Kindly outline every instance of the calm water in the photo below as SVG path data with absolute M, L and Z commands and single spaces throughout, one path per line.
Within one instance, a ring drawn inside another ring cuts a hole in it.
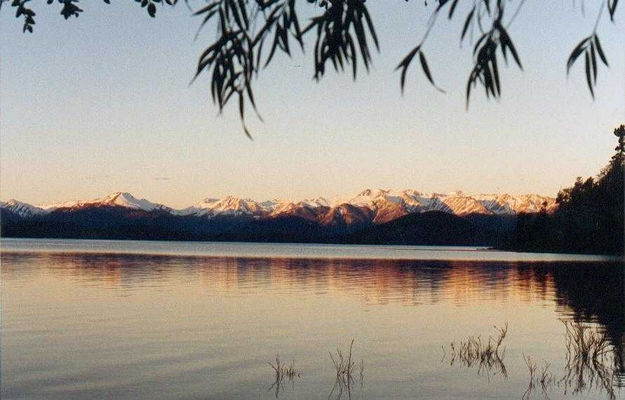
M 510 253 L 468 248 L 245 244 L 38 240 L 2 240 L 2 309 L 1 398 L 54 399 L 91 398 L 198 399 L 396 399 L 569 398 L 592 399 L 625 398 L 625 269 L 620 261 L 600 257 Z M 567 356 L 565 320 L 588 327 L 586 333 L 605 334 L 606 351 L 603 358 L 580 363 Z M 482 363 L 453 356 L 452 345 L 479 334 L 484 342 L 506 323 L 505 351 L 496 362 Z M 347 351 L 352 338 L 356 371 L 349 387 L 338 381 L 328 352 Z M 283 361 L 294 361 L 300 376 L 273 386 L 276 377 L 269 364 L 278 354 Z M 538 374 L 549 363 L 544 388 L 536 378 L 532 387 L 524 356 L 536 361 Z

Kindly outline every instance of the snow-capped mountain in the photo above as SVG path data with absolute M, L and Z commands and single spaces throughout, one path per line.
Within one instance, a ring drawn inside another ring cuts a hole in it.
M 138 199 L 126 192 L 116 192 L 105 197 L 91 200 L 70 201 L 37 206 L 22 202 L 12 199 L 6 202 L 0 202 L 0 208 L 14 213 L 22 217 L 30 217 L 38 215 L 42 215 L 61 210 L 70 211 L 84 208 L 114 206 L 144 211 L 149 212 L 159 210 L 170 212 L 174 211 L 170 208 L 161 204 L 153 203 L 145 199 Z
M 377 189 L 377 190 L 366 189 L 353 197 L 337 201 L 360 207 L 366 207 L 374 212 L 374 223 L 384 223 L 408 214 L 420 212 L 433 211 L 440 211 L 452 213 L 452 209 L 445 205 L 441 200 L 434 196 L 425 195 L 415 190 L 405 190 L 401 192 L 394 192 L 390 190 Z
M 129 193 L 125 192 L 115 192 L 105 197 L 84 201 L 71 201 L 58 203 L 42 206 L 40 208 L 48 212 L 61 209 L 76 209 L 90 207 L 115 206 L 145 211 L 153 211 L 157 210 L 172 211 L 171 208 L 163 205 L 151 202 L 145 199 L 138 199 Z
M 527 213 L 532 213 L 539 212 L 544 206 L 547 212 L 552 212 L 557 208 L 556 199 L 534 194 L 519 195 L 515 196 L 507 194 L 490 194 L 488 195 L 478 195 L 472 196 L 477 200 L 494 213 L 497 214 L 517 214 L 522 212 Z
M 25 203 L 19 201 L 14 199 L 12 199 L 6 202 L 0 202 L 0 209 L 4 209 L 25 218 L 44 213 L 45 211 L 44 209 Z
M 324 212 L 329 208 L 331 203 L 326 199 L 322 197 L 312 199 L 307 199 L 295 202 L 291 201 L 275 201 L 269 215 L 276 217 L 287 215 L 296 215 L 309 220 L 317 220 L 320 214 Z
M 13 200 L 0 204 L 0 234 L 9 237 L 85 238 L 94 239 L 205 240 L 340 243 L 369 243 L 491 245 L 514 229 L 515 215 L 521 212 L 553 211 L 556 207 L 555 199 L 537 195 L 484 194 L 472 195 L 459 192 L 445 194 L 435 193 L 430 194 L 412 190 L 397 191 L 367 189 L 353 196 L 330 201 L 322 197 L 297 201 L 283 200 L 258 201 L 230 196 L 221 199 L 207 198 L 190 207 L 175 209 L 121 192 L 94 200 L 65 202 L 42 206 L 37 206 Z
M 486 194 L 470 195 L 459 191 L 447 194 L 432 193 L 428 194 L 413 190 L 406 190 L 399 192 L 379 189 L 375 190 L 367 189 L 352 197 L 338 201 L 361 207 L 366 207 L 374 211 L 376 215 L 374 222 L 385 222 L 410 213 L 433 211 L 440 211 L 462 216 L 472 214 L 501 215 L 513 215 L 523 212 L 538 212 L 544 207 L 549 213 L 557 208 L 554 198 L 532 194 L 525 195 L 495 194 Z
M 473 214 L 512 216 L 522 212 L 528 213 L 539 212 L 542 208 L 551 213 L 557 206 L 554 198 L 532 194 L 521 195 L 499 194 L 481 194 L 475 195 L 456 192 L 446 194 L 434 193 L 429 194 L 413 190 L 396 191 L 381 189 L 367 189 L 355 195 L 330 201 L 322 197 L 297 201 L 286 201 L 280 200 L 258 201 L 230 196 L 221 199 L 207 198 L 192 206 L 176 210 L 164 205 L 137 198 L 127 192 L 117 192 L 102 198 L 85 201 L 73 201 L 41 206 L 36 206 L 14 200 L 0 204 L 0 208 L 10 211 L 22 217 L 31 217 L 60 210 L 67 211 L 96 207 L 117 207 L 148 212 L 159 211 L 166 212 L 178 216 L 192 216 L 210 219 L 218 217 L 249 217 L 260 219 L 294 216 L 325 225 L 374 223 L 378 224 L 390 221 L 409 214 L 436 211 L 462 216 Z
M 219 216 L 264 216 L 272 212 L 278 205 L 280 201 L 271 201 L 259 202 L 249 199 L 242 199 L 232 196 L 228 196 L 222 199 L 207 198 L 196 204 L 190 207 L 177 211 L 177 215 L 187 215 L 204 216 L 209 218 Z

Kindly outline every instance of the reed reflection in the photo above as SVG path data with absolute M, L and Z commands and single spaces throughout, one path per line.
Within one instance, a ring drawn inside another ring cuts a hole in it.
M 554 270 L 553 274 L 555 278 L 556 292 L 557 296 L 555 300 L 560 312 L 571 313 L 573 321 L 580 322 L 594 322 L 598 323 L 615 349 L 614 361 L 619 377 L 620 386 L 624 386 L 625 382 L 625 267 L 608 267 L 600 268 L 586 267 L 579 267 L 569 270 Z
M 560 391 L 565 395 L 589 395 L 593 393 L 601 393 L 606 395 L 608 399 L 616 399 L 621 392 L 622 384 L 622 374 L 616 359 L 618 348 L 612 344 L 606 334 L 601 332 L 596 326 L 579 323 L 564 321 L 566 331 L 565 346 L 566 363 L 559 379 L 551 369 L 551 363 L 543 359 L 543 365 L 540 369 L 536 360 L 523 354 L 523 358 L 528 369 L 529 381 L 527 388 L 523 394 L 522 399 L 527 400 L 531 399 L 534 392 L 539 388 L 544 398 L 549 398 L 549 394 L 555 391 Z

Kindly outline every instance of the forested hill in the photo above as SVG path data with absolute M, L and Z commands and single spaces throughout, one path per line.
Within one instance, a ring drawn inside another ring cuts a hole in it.
M 518 215 L 515 233 L 504 248 L 520 251 L 586 253 L 623 255 L 625 251 L 624 233 L 625 161 L 625 125 L 621 125 L 613 132 L 618 138 L 616 152 L 608 164 L 597 177 L 584 179 L 578 178 L 572 187 L 560 191 L 556 200 L 558 206 L 556 211 L 552 213 L 543 212 L 531 214 L 522 213 Z

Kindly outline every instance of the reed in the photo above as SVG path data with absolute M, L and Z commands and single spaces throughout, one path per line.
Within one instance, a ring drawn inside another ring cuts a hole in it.
M 544 395 L 548 398 L 547 393 L 551 388 L 555 382 L 555 376 L 551 373 L 550 368 L 551 364 L 545 361 L 540 373 L 537 377 L 538 382 Z
M 282 363 L 280 359 L 278 354 L 276 355 L 275 364 L 268 362 L 268 363 L 274 371 L 275 373 L 276 382 L 281 382 L 285 379 L 292 380 L 297 377 L 300 377 L 301 375 L 300 371 L 296 370 L 294 363 L 294 360 L 289 364 Z
M 531 357 L 527 356 L 523 353 L 523 359 L 528 369 L 529 375 L 529 381 L 528 386 L 526 390 L 522 396 L 522 400 L 529 400 L 533 391 L 534 391 L 536 384 L 536 376 L 537 366 L 535 361 Z
M 332 361 L 336 370 L 336 375 L 337 381 L 341 381 L 345 383 L 350 383 L 353 379 L 353 375 L 355 363 L 352 359 L 352 353 L 353 349 L 354 339 L 352 339 L 350 344 L 349 349 L 346 355 L 344 355 L 341 349 L 337 348 L 335 357 L 331 352 L 329 354 Z
M 507 323 L 502 327 L 494 326 L 495 334 L 483 340 L 481 336 L 470 336 L 465 340 L 450 343 L 449 350 L 450 366 L 458 362 L 469 368 L 477 366 L 479 375 L 485 372 L 488 376 L 492 375 L 500 374 L 507 378 L 507 370 L 504 363 L 505 351 L 503 344 L 508 332 L 508 325 Z M 443 346 L 444 355 L 442 361 L 444 361 L 448 353 Z
M 608 399 L 616 399 L 618 384 L 618 370 L 614 353 L 614 347 L 605 333 L 601 332 L 595 327 L 574 322 L 563 321 L 565 327 L 566 363 L 563 377 L 558 380 L 550 370 L 550 364 L 545 361 L 544 366 L 539 370 L 535 361 L 523 353 L 523 358 L 528 369 L 529 375 L 528 387 L 522 397 L 523 400 L 529 400 L 536 387 L 540 387 L 544 398 L 549 399 L 548 392 L 555 387 L 564 388 L 564 395 L 578 395 L 595 390 L 606 393 Z
M 614 348 L 606 334 L 591 326 L 573 322 L 563 321 L 565 328 L 566 357 L 565 376 L 558 382 L 565 387 L 565 393 L 569 391 L 575 395 L 593 389 L 605 391 L 609 399 L 616 399 L 615 389 L 618 385 L 618 371 L 615 363 Z
M 354 382 L 355 382 L 354 377 L 356 372 L 358 373 L 361 387 L 364 381 L 364 360 L 361 359 L 358 365 L 358 371 L 356 371 L 356 363 L 353 356 L 353 350 L 354 340 L 352 338 L 348 351 L 344 352 L 339 348 L 336 349 L 336 353 L 329 352 L 330 357 L 336 372 L 336 376 L 335 383 L 328 397 L 330 399 L 335 395 L 337 400 L 341 398 L 344 390 L 346 390 L 349 398 L 351 398 L 351 393 Z
M 364 379 L 364 360 L 361 359 L 361 362 L 359 368 L 359 374 L 361 386 L 363 385 Z

